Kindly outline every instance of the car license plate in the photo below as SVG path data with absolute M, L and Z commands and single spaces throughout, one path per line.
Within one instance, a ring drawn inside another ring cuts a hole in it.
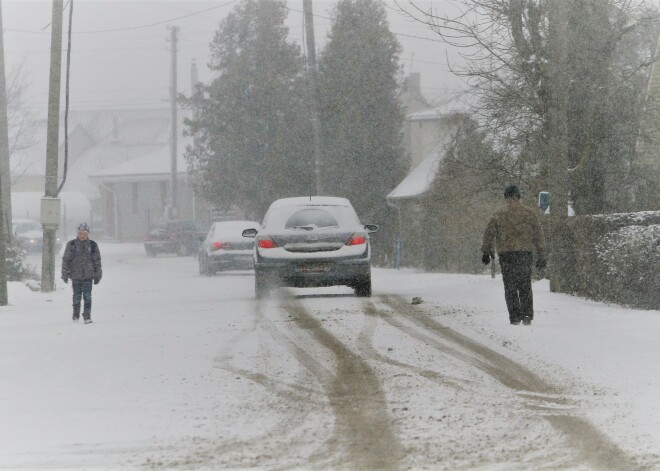
M 322 273 L 327 272 L 330 270 L 330 266 L 327 264 L 308 264 L 310 265 L 305 265 L 300 268 L 300 272 L 301 271 L 305 273 Z

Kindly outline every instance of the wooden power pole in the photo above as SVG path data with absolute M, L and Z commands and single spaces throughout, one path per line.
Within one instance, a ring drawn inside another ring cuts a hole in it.
M 570 3 L 566 0 L 554 0 L 549 3 L 549 45 L 551 105 L 549 110 L 550 130 L 548 155 L 549 163 L 549 189 L 551 194 L 549 248 L 549 268 L 551 291 L 564 291 L 569 274 L 565 268 L 567 255 L 565 250 L 569 193 L 567 112 L 569 83 L 568 62 L 568 24 Z
M 9 234 L 11 230 L 11 200 L 9 154 L 8 122 L 7 115 L 7 100 L 5 74 L 4 47 L 3 35 L 2 4 L 0 0 L 0 204 L 2 219 L 0 222 L 0 306 L 6 306 L 8 303 L 7 280 L 6 257 L 6 247 Z
M 45 186 L 45 199 L 53 199 L 57 198 L 58 176 L 60 94 L 62 44 L 63 0 L 53 0 L 51 31 L 51 44 L 47 134 L 46 159 Z M 41 289 L 44 292 L 52 292 L 55 288 L 55 246 L 57 225 L 43 224 L 42 272 Z M 44 219 L 42 199 L 42 224 Z M 59 216 L 55 219 L 59 220 Z
M 321 167 L 322 154 L 321 150 L 320 127 L 318 113 L 318 100 L 316 80 L 317 67 L 315 49 L 315 43 L 313 19 L 312 4 L 312 0 L 303 0 L 303 10 L 305 29 L 307 56 L 307 69 L 308 91 L 313 138 L 314 169 L 316 192 L 317 195 L 322 195 L 324 191 L 322 182 Z
M 171 82 L 170 93 L 171 115 L 171 136 L 170 141 L 171 163 L 170 196 L 169 212 L 168 217 L 171 219 L 178 217 L 177 188 L 177 155 L 178 151 L 177 146 L 178 123 L 177 112 L 177 45 L 179 28 L 175 26 L 169 27 L 170 32 L 171 68 Z

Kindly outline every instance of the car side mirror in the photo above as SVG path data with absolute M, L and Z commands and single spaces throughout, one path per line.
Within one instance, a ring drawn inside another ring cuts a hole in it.
M 242 236 L 248 238 L 255 238 L 257 234 L 257 229 L 251 228 L 250 229 L 246 229 L 242 231 Z
M 369 233 L 374 233 L 379 231 L 379 226 L 374 224 L 367 224 L 363 226 L 367 231 Z

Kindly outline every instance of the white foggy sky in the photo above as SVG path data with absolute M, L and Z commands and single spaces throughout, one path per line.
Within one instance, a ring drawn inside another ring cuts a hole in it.
M 210 1 L 184 0 L 139 1 L 111 0 L 74 0 L 71 78 L 71 108 L 82 109 L 168 106 L 170 58 L 167 25 L 179 26 L 178 79 L 178 92 L 188 93 L 190 89 L 190 66 L 193 59 L 197 60 L 200 80 L 206 82 L 211 78 L 208 69 L 208 46 L 221 19 L 239 2 L 230 0 Z M 52 4 L 51 0 L 2 0 L 5 54 L 8 73 L 15 66 L 23 63 L 23 74 L 30 83 L 27 104 L 37 114 L 44 113 L 47 102 Z M 425 25 L 412 21 L 396 11 L 397 5 L 391 0 L 386 2 L 391 28 L 403 46 L 402 61 L 407 74 L 410 70 L 412 57 L 413 70 L 422 74 L 423 92 L 428 99 L 436 101 L 463 87 L 461 80 L 447 71 L 447 56 L 456 57 L 455 52 L 447 51 L 443 43 L 418 38 L 439 39 Z M 315 0 L 313 4 L 317 53 L 322 50 L 326 42 L 330 24 L 330 9 L 336 2 L 327 0 Z M 290 39 L 303 44 L 302 0 L 288 0 Z M 67 49 L 68 7 L 64 13 L 63 48 Z M 432 3 L 427 0 L 415 3 L 426 10 Z M 212 7 L 211 11 L 180 18 Z M 439 8 L 443 1 L 432 2 L 433 8 Z

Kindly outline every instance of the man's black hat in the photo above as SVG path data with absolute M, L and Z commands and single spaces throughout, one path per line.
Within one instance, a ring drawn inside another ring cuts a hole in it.
M 504 193 L 504 197 L 507 198 L 520 198 L 521 196 L 520 192 L 517 186 L 513 185 L 510 185 L 505 188 Z

